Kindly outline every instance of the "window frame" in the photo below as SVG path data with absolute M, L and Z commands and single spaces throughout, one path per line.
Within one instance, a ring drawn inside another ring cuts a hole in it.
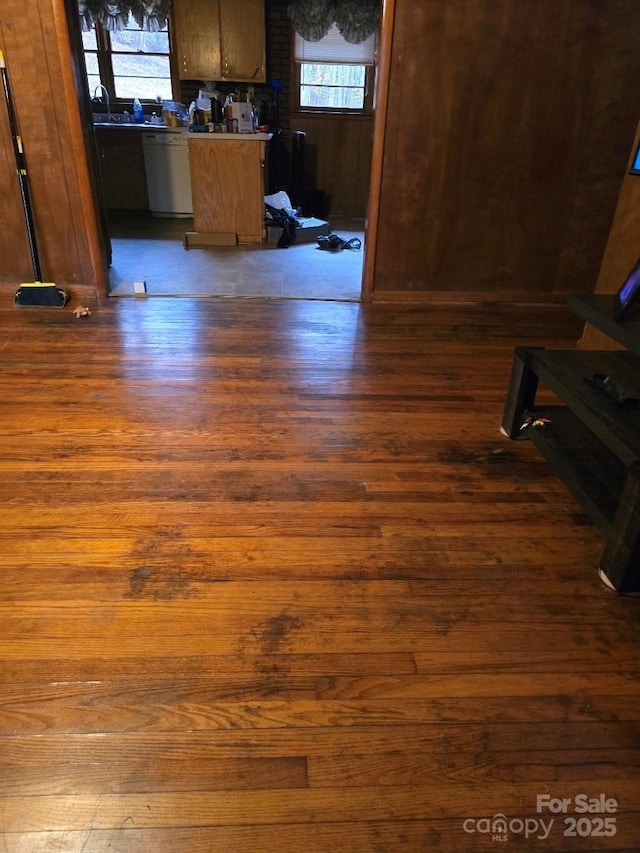
M 115 76 L 113 70 L 112 55 L 119 55 L 123 52 L 112 50 L 109 33 L 101 22 L 96 21 L 94 27 L 96 38 L 96 51 L 89 49 L 83 49 L 84 55 L 96 53 L 98 69 L 101 83 L 107 88 L 110 98 L 111 107 L 131 107 L 131 97 L 116 97 L 115 92 Z M 167 29 L 168 33 L 169 51 L 168 55 L 169 61 L 170 81 L 173 100 L 180 89 L 178 70 L 174 53 L 172 33 L 173 29 L 173 19 L 170 15 Z M 142 105 L 152 105 L 156 103 L 154 99 L 146 99 L 141 97 L 140 100 Z M 161 54 L 149 52 L 150 56 L 164 56 L 167 54 Z M 93 97 L 95 90 L 91 90 L 89 97 Z
M 356 63 L 346 63 L 304 62 L 296 59 L 293 54 L 294 76 L 295 83 L 293 97 L 294 110 L 299 113 L 341 116 L 371 116 L 374 111 L 374 99 L 376 64 L 368 65 Z M 338 65 L 353 64 L 359 67 L 363 67 L 365 72 L 364 93 L 364 103 L 362 108 L 342 108 L 301 105 L 302 69 L 302 64 L 325 65 Z
M 290 52 L 291 62 L 291 101 L 292 111 L 307 115 L 330 116 L 371 117 L 374 112 L 379 40 L 380 36 L 379 31 L 375 34 L 373 44 L 371 62 L 356 62 L 350 56 L 342 57 L 337 53 L 334 61 L 307 60 L 298 58 L 296 42 L 298 37 L 294 26 L 291 30 Z M 302 69 L 303 64 L 316 65 L 350 65 L 363 68 L 365 72 L 364 91 L 364 103 L 362 108 L 343 108 L 301 105 Z M 334 23 L 328 35 L 336 28 Z

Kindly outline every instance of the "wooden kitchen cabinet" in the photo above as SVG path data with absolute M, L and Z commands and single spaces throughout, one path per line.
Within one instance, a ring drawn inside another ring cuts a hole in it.
M 226 245 L 263 242 L 265 237 L 264 214 L 264 174 L 266 146 L 270 135 L 219 134 L 193 134 L 189 141 L 189 152 L 195 231 L 187 235 L 186 243 L 191 246 L 217 244 Z
M 137 128 L 119 127 L 95 127 L 99 167 L 106 210 L 125 210 L 148 211 L 149 207 L 141 132 Z
M 264 0 L 243 0 L 242 4 L 233 0 L 174 0 L 173 12 L 174 44 L 177 55 L 180 79 L 266 83 L 265 11 Z
M 265 17 L 264 0 L 243 0 L 242 4 L 232 0 L 219 0 L 220 8 L 220 27 L 222 74 L 223 79 L 232 81 L 266 83 L 265 32 Z

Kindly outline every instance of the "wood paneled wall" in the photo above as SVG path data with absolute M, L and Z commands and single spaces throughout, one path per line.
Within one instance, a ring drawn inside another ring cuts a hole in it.
M 32 278 L 32 273 L 28 273 L 30 266 L 30 255 L 20 197 L 19 185 L 6 105 L 4 98 L 0 97 L 0 220 L 2 224 L 0 228 L 0 278 L 12 280 L 24 279 L 27 274 Z M 0 48 L 3 48 L 1 29 L 0 31 Z
M 373 121 L 371 117 L 327 116 L 314 116 L 302 113 L 294 113 L 291 117 L 292 130 L 306 132 L 305 144 L 307 169 L 316 188 L 324 191 L 327 195 L 328 215 L 335 217 L 364 218 L 366 213 L 371 163 L 372 135 Z
M 636 46 L 640 23 L 640 5 L 634 0 L 451 0 L 396 4 L 390 63 L 388 112 L 380 184 L 380 217 L 372 297 L 389 297 L 400 292 L 418 297 L 436 292 L 492 295 L 523 299 L 546 299 L 573 291 L 593 291 L 640 109 L 640 55 Z
M 640 29 L 640 6 L 636 0 L 464 0 L 387 3 L 394 10 L 390 57 L 389 102 L 380 167 L 381 182 L 370 195 L 380 199 L 377 240 L 367 242 L 372 298 L 428 299 L 432 296 L 545 300 L 594 289 L 640 109 L 640 58 L 634 38 Z M 11 73 L 28 160 L 44 275 L 62 285 L 85 283 L 105 288 L 91 178 L 86 159 L 92 131 L 79 116 L 81 82 L 71 57 L 63 10 L 74 0 L 2 0 L 0 39 Z M 362 153 L 372 142 L 365 125 L 343 120 L 328 127 L 295 122 L 318 152 L 317 184 L 332 196 L 331 215 L 359 215 L 347 205 L 359 197 L 369 163 Z M 0 185 L 3 227 L 0 234 L 0 284 L 29 280 L 32 276 L 4 103 L 0 100 Z
M 616 293 L 640 255 L 640 176 L 629 173 L 640 142 L 640 125 L 639 123 L 629 155 L 626 172 L 623 178 L 615 214 L 595 289 L 595 293 Z M 587 323 L 580 343 L 582 347 L 593 349 L 623 349 L 622 345 L 615 342 L 602 332 Z
M 622 181 L 614 219 L 596 286 L 596 293 L 615 293 L 640 255 L 640 176 L 629 173 L 640 142 L 640 123 L 629 154 L 627 166 Z
M 96 237 L 99 227 L 93 201 L 93 190 L 85 153 L 88 138 L 81 115 L 82 105 L 76 87 L 78 83 L 71 58 L 65 0 L 2 0 L 0 19 L 0 43 L 5 55 L 17 120 L 24 147 L 43 278 L 63 286 L 75 285 L 105 287 L 101 276 L 102 258 Z M 0 285 L 33 280 L 34 274 L 28 247 L 25 219 L 20 197 L 13 146 L 4 96 L 0 100 L 0 192 L 2 199 L 2 227 L 0 231 Z

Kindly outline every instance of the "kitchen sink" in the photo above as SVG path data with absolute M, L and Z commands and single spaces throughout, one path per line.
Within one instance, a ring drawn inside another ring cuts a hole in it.
M 93 124 L 102 126 L 121 125 L 125 126 L 135 124 L 130 119 L 130 117 L 122 115 L 116 114 L 109 117 L 103 114 L 93 114 Z

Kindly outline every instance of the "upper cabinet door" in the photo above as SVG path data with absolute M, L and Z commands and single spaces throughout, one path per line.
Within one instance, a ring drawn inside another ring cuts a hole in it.
M 221 79 L 222 75 L 220 44 L 220 17 L 219 0 L 174 0 L 174 48 L 177 53 L 180 79 L 200 80 L 204 81 Z
M 264 0 L 243 0 L 239 3 L 235 0 L 218 0 L 219 4 L 221 48 L 220 55 L 223 79 L 231 81 L 262 83 L 266 82 L 265 30 L 265 9 Z

